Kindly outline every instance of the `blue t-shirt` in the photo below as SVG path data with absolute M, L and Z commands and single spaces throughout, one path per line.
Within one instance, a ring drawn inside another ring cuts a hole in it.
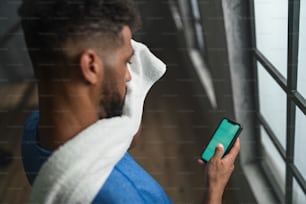
M 142 168 L 135 161 L 127 152 L 122 159 L 117 163 L 104 184 L 92 202 L 96 204 L 99 203 L 122 203 L 126 204 L 131 203 L 172 203 L 159 184 Z M 39 112 L 33 112 L 26 122 L 24 129 L 22 147 L 22 156 L 24 168 L 28 179 L 32 186 L 34 180 L 38 173 L 42 165 L 52 153 L 40 147 L 36 143 L 36 139 L 39 116 Z

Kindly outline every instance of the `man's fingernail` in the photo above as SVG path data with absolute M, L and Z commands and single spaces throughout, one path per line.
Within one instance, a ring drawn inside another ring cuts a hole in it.
M 217 144 L 217 147 L 222 148 L 224 148 L 222 144 Z

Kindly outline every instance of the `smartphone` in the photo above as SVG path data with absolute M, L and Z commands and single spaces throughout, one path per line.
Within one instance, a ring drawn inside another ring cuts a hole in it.
M 227 118 L 223 118 L 216 129 L 209 142 L 202 153 L 201 158 L 207 163 L 211 158 L 214 154 L 215 150 L 217 144 L 222 144 L 224 147 L 224 152 L 222 156 L 222 157 L 227 154 L 230 150 L 235 141 L 242 130 L 242 129 L 241 125 Z

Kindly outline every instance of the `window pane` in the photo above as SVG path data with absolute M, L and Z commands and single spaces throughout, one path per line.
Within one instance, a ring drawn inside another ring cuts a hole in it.
M 306 1 L 301 1 L 300 4 L 300 14 L 299 41 L 299 51 L 298 70 L 298 91 L 306 98 L 306 52 Z
M 305 152 L 306 136 L 306 117 L 303 113 L 298 107 L 296 110 L 296 119 L 295 138 L 295 147 L 294 160 L 295 164 L 305 179 L 306 179 L 306 163 L 305 156 L 306 150 Z
M 282 74 L 287 79 L 287 50 L 288 16 L 288 0 L 254 0 L 255 17 L 256 35 L 257 47 L 267 58 Z
M 258 67 L 258 74 L 259 94 L 260 112 L 268 123 L 272 129 L 274 133 L 278 138 L 285 149 L 286 145 L 286 96 L 285 94 L 271 76 L 267 72 L 260 63 L 257 63 Z
M 294 178 L 293 187 L 293 203 L 298 204 L 305 204 L 306 202 L 306 197 L 300 186 L 298 184 L 296 180 Z
M 270 169 L 273 177 L 274 177 L 279 187 L 281 188 L 282 192 L 285 192 L 285 168 L 286 170 L 285 164 L 282 158 L 272 142 L 266 132 L 262 126 L 261 127 L 260 129 L 261 133 L 261 141 L 263 148 L 264 146 L 265 151 L 268 155 L 269 156 L 264 158 Z
M 193 14 L 194 20 L 194 25 L 195 33 L 197 40 L 197 45 L 199 49 L 204 50 L 204 35 L 203 31 L 202 26 L 200 15 L 199 7 L 198 2 L 197 0 L 191 0 L 191 9 Z

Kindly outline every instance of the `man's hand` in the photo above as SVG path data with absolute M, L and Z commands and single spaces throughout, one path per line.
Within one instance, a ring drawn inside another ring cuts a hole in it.
M 205 170 L 207 173 L 207 185 L 208 189 L 206 195 L 206 202 L 204 203 L 214 204 L 218 204 L 222 202 L 222 198 L 223 192 L 228 181 L 234 169 L 234 162 L 239 152 L 240 148 L 240 142 L 239 138 L 238 138 L 229 153 L 222 158 L 222 157 L 224 150 L 223 146 L 220 144 L 216 147 L 214 155 L 209 162 L 205 166 Z M 203 160 L 198 163 L 204 164 Z

